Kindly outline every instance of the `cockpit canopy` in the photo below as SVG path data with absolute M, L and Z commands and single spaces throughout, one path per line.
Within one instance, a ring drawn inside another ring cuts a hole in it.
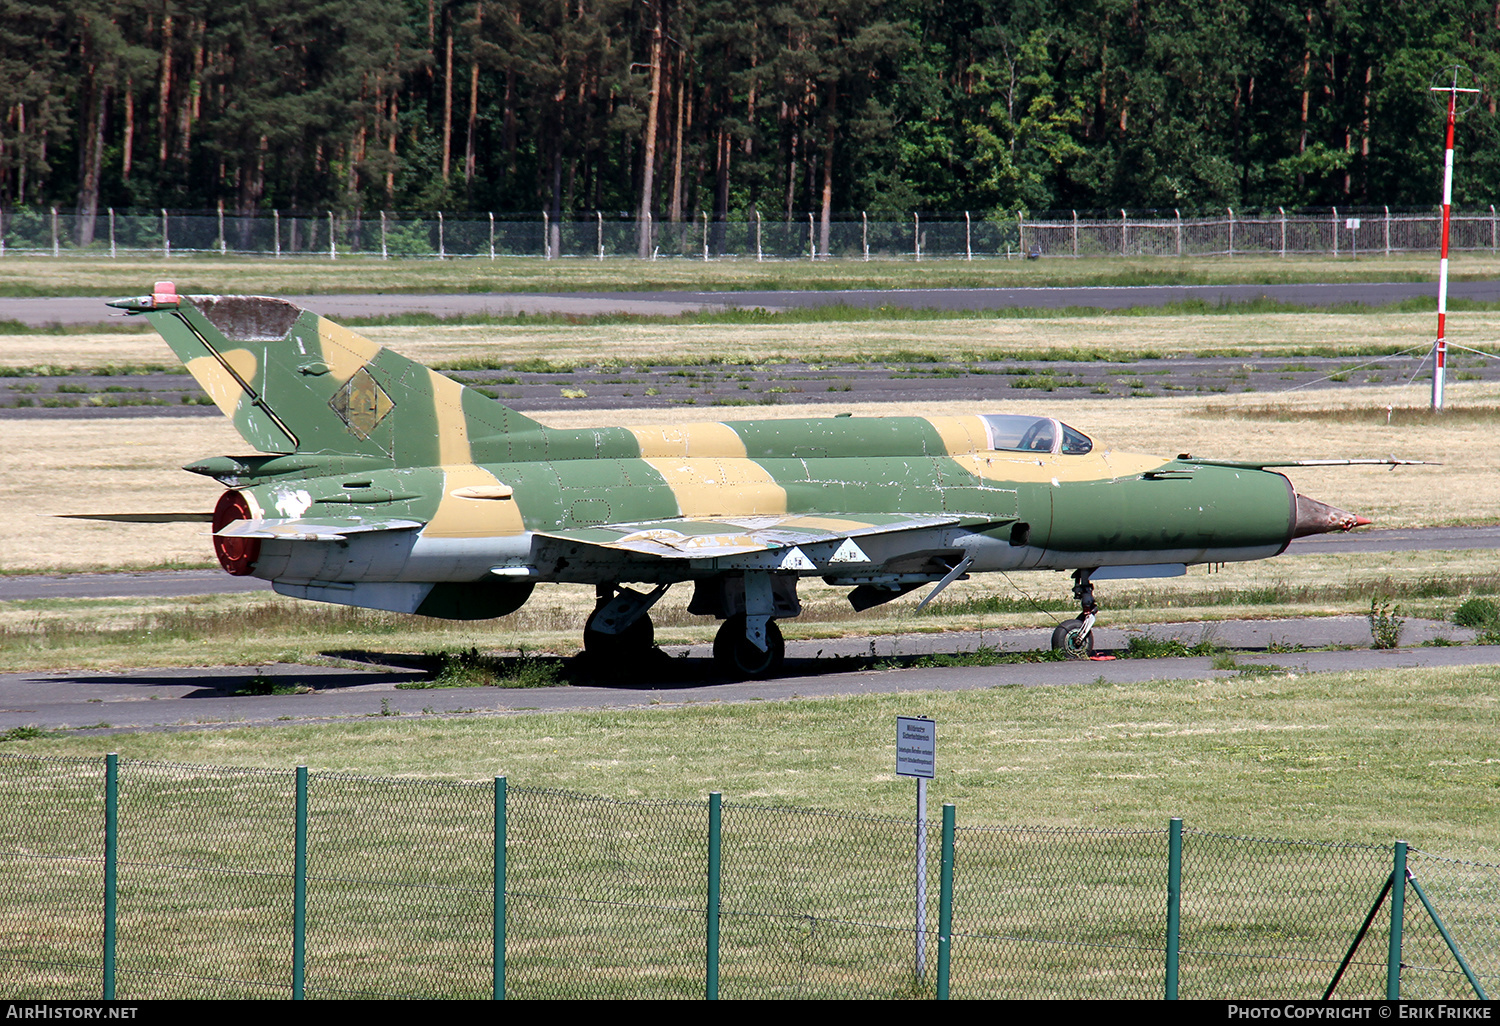
M 1093 444 L 1089 438 L 1077 430 L 1055 419 L 1013 414 L 980 415 L 988 434 L 989 446 L 992 450 L 1021 452 L 1058 453 L 1068 455 L 1082 455 L 1090 452 Z

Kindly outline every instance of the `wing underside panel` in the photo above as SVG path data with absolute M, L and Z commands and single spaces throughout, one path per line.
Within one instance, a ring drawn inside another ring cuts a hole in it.
M 668 559 L 708 559 L 808 546 L 835 545 L 846 540 L 949 526 L 977 526 L 986 522 L 981 518 L 956 515 L 887 514 L 832 514 L 809 515 L 682 518 L 555 531 L 537 531 L 540 536 Z

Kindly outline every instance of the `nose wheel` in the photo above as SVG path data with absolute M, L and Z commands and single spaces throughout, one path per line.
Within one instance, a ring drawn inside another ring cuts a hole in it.
M 1093 593 L 1090 577 L 1095 568 L 1077 570 L 1073 575 L 1074 583 L 1073 592 L 1075 599 L 1079 600 L 1082 613 L 1081 617 L 1060 623 L 1054 630 L 1051 641 L 1053 651 L 1061 651 L 1067 658 L 1088 659 L 1094 652 L 1092 633 L 1098 609 Z

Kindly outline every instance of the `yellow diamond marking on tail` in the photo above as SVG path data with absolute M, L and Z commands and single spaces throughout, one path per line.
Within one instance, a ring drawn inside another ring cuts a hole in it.
M 351 432 L 363 440 L 367 440 L 381 420 L 393 410 L 395 404 L 388 395 L 364 368 L 359 368 L 334 395 L 330 401 L 330 406 L 348 426 Z

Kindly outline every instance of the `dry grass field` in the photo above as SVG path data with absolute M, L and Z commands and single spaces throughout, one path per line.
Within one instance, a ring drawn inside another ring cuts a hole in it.
M 1076 359 L 1078 353 L 1171 356 L 1231 354 L 1282 360 L 1306 352 L 1352 355 L 1428 344 L 1435 320 L 1431 313 L 1316 314 L 1286 313 L 1048 317 L 1018 319 L 868 320 L 795 322 L 763 324 L 646 322 L 642 323 L 561 323 L 541 321 L 517 324 L 361 327 L 359 333 L 429 365 L 474 360 L 510 363 L 539 360 L 563 366 L 637 362 L 688 364 L 706 362 L 765 364 L 790 359 L 809 361 L 862 357 L 876 362 L 914 352 L 953 358 L 1011 354 L 1034 361 L 1049 354 Z M 0 335 L 0 367 L 89 369 L 111 366 L 176 366 L 174 358 L 154 331 L 40 335 Z M 1482 311 L 1449 318 L 1451 342 L 1493 352 L 1500 343 L 1500 311 Z

